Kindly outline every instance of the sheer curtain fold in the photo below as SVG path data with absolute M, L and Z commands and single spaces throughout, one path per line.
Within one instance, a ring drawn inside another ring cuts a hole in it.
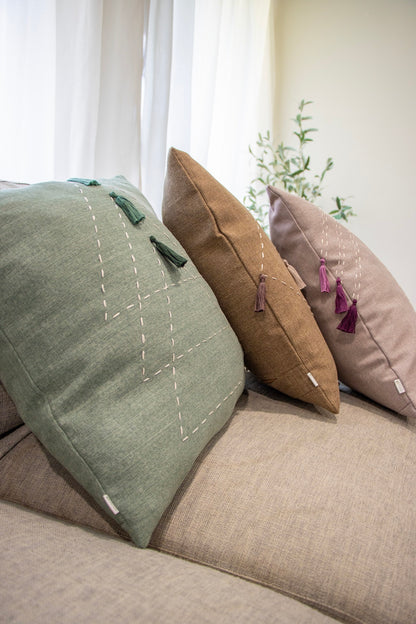
M 121 173 L 140 186 L 159 213 L 161 202 L 167 150 L 172 145 L 188 151 L 241 199 L 250 178 L 248 144 L 254 142 L 258 131 L 272 127 L 273 114 L 270 12 L 276 0 L 141 0 L 0 0 L 0 177 L 31 182 L 47 179 L 65 179 L 70 176 L 105 177 Z

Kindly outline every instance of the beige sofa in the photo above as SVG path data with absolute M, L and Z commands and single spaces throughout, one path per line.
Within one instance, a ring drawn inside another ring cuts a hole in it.
M 146 550 L 135 547 L 120 527 L 46 450 L 22 421 L 0 383 L 0 622 L 7 624 L 136 622 L 313 624 L 335 622 L 371 624 L 416 624 L 416 431 L 402 417 L 343 387 L 339 414 L 335 415 L 282 394 L 261 383 L 247 371 L 245 388 L 229 421 L 202 452 L 159 523 Z
M 335 417 L 265 387 L 248 373 L 246 387 L 231 420 L 205 449 L 154 532 L 149 550 L 138 549 L 35 439 L 23 423 L 0 438 L 0 534 L 2 558 L 0 568 L 1 622 L 35 623 L 40 622 L 153 622 L 266 622 L 296 624 L 338 621 L 371 624 L 411 624 L 416 622 L 416 432 L 393 413 L 351 392 L 341 392 L 341 412 Z

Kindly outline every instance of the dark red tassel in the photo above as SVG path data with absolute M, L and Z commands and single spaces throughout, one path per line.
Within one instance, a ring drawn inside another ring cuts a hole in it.
M 355 333 L 355 329 L 357 320 L 357 309 L 356 305 L 357 303 L 357 299 L 353 299 L 353 301 L 345 316 L 336 328 L 347 333 Z
M 261 274 L 256 296 L 255 312 L 259 312 L 264 311 L 265 307 L 266 299 L 266 286 L 265 282 L 266 276 L 263 274 Z
M 347 300 L 342 285 L 341 280 L 338 276 L 336 279 L 337 284 L 336 288 L 335 311 L 336 314 L 341 314 L 347 312 L 348 306 Z
M 319 270 L 320 282 L 320 286 L 321 292 L 325 292 L 329 293 L 330 291 L 330 287 L 326 271 L 325 261 L 324 257 L 320 259 L 321 265 Z

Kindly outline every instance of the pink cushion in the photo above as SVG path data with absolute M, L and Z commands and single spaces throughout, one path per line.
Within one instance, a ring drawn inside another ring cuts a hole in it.
M 269 186 L 270 208 L 270 231 L 272 240 L 282 257 L 287 259 L 298 271 L 307 285 L 303 291 L 334 357 L 341 381 L 370 398 L 404 416 L 416 424 L 416 312 L 403 291 L 386 268 L 362 242 L 338 221 L 305 200 Z M 336 329 L 347 313 L 335 314 L 337 277 L 340 277 L 349 307 L 356 298 L 357 319 L 354 334 Z M 321 292 L 319 271 L 322 257 L 325 261 L 326 272 L 331 292 Z

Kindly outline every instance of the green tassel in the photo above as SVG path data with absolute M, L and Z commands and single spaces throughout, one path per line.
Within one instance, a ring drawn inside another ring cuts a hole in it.
M 137 209 L 131 201 L 124 197 L 117 195 L 114 191 L 108 194 L 113 198 L 115 202 L 122 210 L 129 219 L 131 223 L 135 225 L 139 223 L 145 218 L 145 214 L 144 214 Z
M 154 236 L 149 236 L 150 240 L 161 254 L 163 256 L 173 264 L 178 267 L 182 267 L 187 263 L 187 259 L 178 254 L 169 247 L 163 243 L 157 240 Z
M 68 182 L 73 182 L 80 183 L 86 186 L 100 186 L 100 184 L 97 180 L 93 179 L 81 178 L 70 178 L 69 180 L 68 178 Z

